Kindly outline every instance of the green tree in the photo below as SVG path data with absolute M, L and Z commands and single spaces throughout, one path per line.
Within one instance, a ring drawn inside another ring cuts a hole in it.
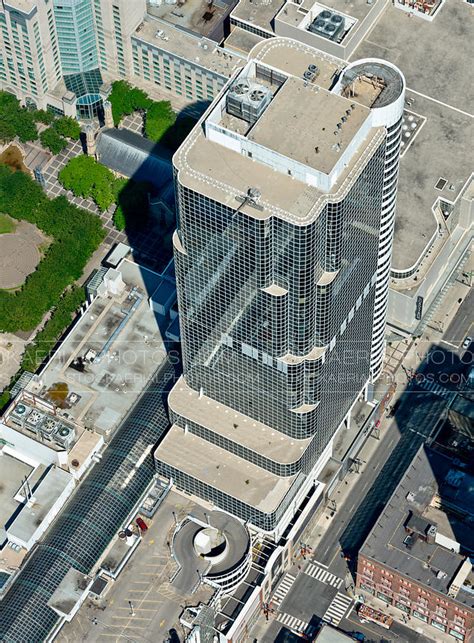
M 0 122 L 4 124 L 0 128 L 2 139 L 11 141 L 12 137 L 13 128 L 15 132 L 14 136 L 18 136 L 21 142 L 37 140 L 38 136 L 36 125 L 33 113 L 24 108 L 20 107 L 19 101 L 11 94 L 4 91 L 0 91 Z
M 59 135 L 72 139 L 77 140 L 80 138 L 81 132 L 81 128 L 77 120 L 71 117 L 67 116 L 62 116 L 55 121 L 53 125 L 54 128 Z
M 12 218 L 26 220 L 38 226 L 45 234 L 53 239 L 36 271 L 29 275 L 21 288 L 14 292 L 0 290 L 0 332 L 28 331 L 36 327 L 48 310 L 57 305 L 59 298 L 66 287 L 81 276 L 85 265 L 104 237 L 104 231 L 98 217 L 69 203 L 64 196 L 52 200 L 48 199 L 39 185 L 28 175 L 21 172 L 13 172 L 5 166 L 0 166 L 0 211 L 8 213 Z
M 196 119 L 189 116 L 184 116 L 177 119 L 173 126 L 169 128 L 163 136 L 160 142 L 171 150 L 175 151 L 181 144 L 188 135 L 197 122 Z
M 102 178 L 96 181 L 93 186 L 90 195 L 94 201 L 101 211 L 107 210 L 114 202 L 114 195 L 112 189 L 112 182 Z
M 153 102 L 143 90 L 133 87 L 125 80 L 115 81 L 112 85 L 112 90 L 108 98 L 112 106 L 112 111 L 114 124 L 118 125 L 123 116 L 128 115 L 139 109 L 143 110 L 148 109 Z
M 176 120 L 176 114 L 172 109 L 170 101 L 160 101 L 158 102 L 154 102 L 146 112 L 145 127 L 145 133 L 148 138 L 156 142 L 158 142 L 174 124 Z
M 36 110 L 32 112 L 34 118 L 36 122 L 42 123 L 46 125 L 50 125 L 54 122 L 55 118 L 54 114 L 52 112 L 45 110 Z
M 16 134 L 16 129 L 14 125 L 9 121 L 3 117 L 3 119 L 0 115 L 0 141 L 5 143 L 11 141 L 15 138 Z
M 2 90 L 0 93 L 0 113 L 8 111 L 12 111 L 20 109 L 20 103 L 18 99 L 12 94 L 8 92 Z
M 92 198 L 100 209 L 104 212 L 115 201 L 116 195 L 114 191 L 115 178 L 112 172 L 98 162 L 92 157 L 81 155 L 70 160 L 67 164 L 60 172 L 58 178 L 64 188 L 73 192 L 75 196 L 80 196 L 83 198 Z
M 121 188 L 118 192 L 116 200 L 118 204 L 113 217 L 114 223 L 118 230 L 129 230 L 138 228 L 143 225 L 148 217 L 149 209 L 149 195 L 153 186 L 145 182 L 137 182 L 133 180 L 129 180 L 122 184 Z
M 33 114 L 25 109 L 21 108 L 16 114 L 13 122 L 15 126 L 17 136 L 21 142 L 34 141 L 38 139 L 38 134 Z
M 138 110 L 145 110 L 149 108 L 153 103 L 146 92 L 140 89 L 135 87 L 130 89 L 128 101 L 133 111 Z
M 53 154 L 57 154 L 63 150 L 67 145 L 67 140 L 58 134 L 56 130 L 52 126 L 40 133 L 40 140 L 43 146 L 49 149 Z

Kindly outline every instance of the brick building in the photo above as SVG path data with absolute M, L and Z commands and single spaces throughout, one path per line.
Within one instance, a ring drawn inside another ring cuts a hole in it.
M 368 603 L 375 602 L 378 609 L 395 613 L 414 629 L 421 627 L 436 640 L 472 641 L 474 625 L 474 575 L 468 553 L 472 555 L 474 535 L 472 528 L 474 479 L 465 465 L 427 448 L 421 447 L 360 551 L 357 569 L 357 591 Z

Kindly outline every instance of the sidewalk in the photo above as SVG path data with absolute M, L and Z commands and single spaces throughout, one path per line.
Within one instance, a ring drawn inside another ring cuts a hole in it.
M 373 596 L 364 593 L 363 595 L 365 604 L 392 617 L 398 623 L 413 630 L 414 631 L 425 636 L 431 641 L 438 643 L 453 643 L 454 638 L 446 633 L 444 633 L 428 624 L 414 617 L 408 617 L 399 610 L 386 604 L 386 603 Z
M 311 521 L 300 539 L 315 550 L 329 529 L 340 508 L 350 496 L 353 486 L 367 467 L 373 465 L 373 458 L 376 453 L 381 441 L 377 439 L 371 434 L 360 451 L 358 458 L 361 462 L 359 466 L 359 474 L 354 471 L 349 471 L 336 487 L 330 497 L 330 500 L 327 506 L 322 506 L 320 510 L 320 514 L 317 518 L 316 522 Z M 384 416 L 379 427 L 382 434 L 389 422 Z

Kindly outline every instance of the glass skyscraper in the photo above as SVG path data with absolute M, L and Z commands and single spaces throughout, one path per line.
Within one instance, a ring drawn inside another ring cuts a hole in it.
M 169 397 L 172 426 L 155 453 L 158 472 L 172 478 L 176 486 L 279 537 L 305 496 L 323 491 L 317 477 L 331 456 L 335 434 L 343 429 L 351 409 L 371 378 L 375 306 L 380 294 L 380 262 L 388 167 L 399 166 L 386 120 L 403 109 L 404 80 L 396 68 L 381 61 L 364 61 L 341 72 L 341 61 L 284 38 L 258 44 L 248 64 L 231 80 L 174 157 L 179 224 L 174 237 L 184 372 Z

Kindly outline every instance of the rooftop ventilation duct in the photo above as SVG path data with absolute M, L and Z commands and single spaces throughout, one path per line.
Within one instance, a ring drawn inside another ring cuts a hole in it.
M 273 95 L 270 89 L 262 84 L 245 81 L 237 81 L 229 90 L 226 97 L 226 110 L 228 114 L 244 120 L 251 124 L 255 123 L 264 111 L 271 100 Z
M 343 16 L 328 10 L 324 10 L 320 12 L 309 26 L 308 29 L 311 32 L 334 41 L 339 41 L 340 37 L 344 31 L 345 23 Z

